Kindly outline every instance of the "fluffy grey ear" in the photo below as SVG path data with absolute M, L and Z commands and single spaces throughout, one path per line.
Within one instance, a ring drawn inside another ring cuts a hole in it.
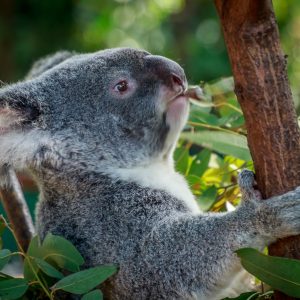
M 21 82 L 0 89 L 0 134 L 5 134 L 8 132 L 15 131 L 20 129 L 23 130 L 31 128 L 39 122 L 41 113 L 41 106 L 37 99 L 37 95 L 35 95 L 34 83 Z
M 36 95 L 36 89 L 33 82 L 29 81 L 30 82 L 22 82 L 8 86 L 4 88 L 0 89 L 0 166 L 7 164 L 16 169 L 23 169 L 34 161 L 34 156 L 44 137 L 41 124 L 41 106 L 38 100 L 38 95 Z
M 30 70 L 27 75 L 25 79 L 31 79 L 36 77 L 40 75 L 46 71 L 61 63 L 67 59 L 77 54 L 75 52 L 65 51 L 61 51 L 54 54 L 46 56 L 47 57 L 42 58 L 35 62 Z

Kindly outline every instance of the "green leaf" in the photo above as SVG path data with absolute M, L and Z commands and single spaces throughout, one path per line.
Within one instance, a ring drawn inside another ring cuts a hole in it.
M 215 126 L 219 124 L 219 120 L 218 120 L 217 116 L 209 112 L 204 111 L 201 107 L 193 106 L 192 105 L 191 113 L 190 111 L 189 121 L 198 123 L 199 122 Z
M 35 273 L 38 273 L 39 269 L 39 268 L 36 263 L 33 259 L 32 257 L 27 257 L 24 259 L 24 263 L 23 270 L 24 278 L 29 281 L 33 281 L 36 280 L 36 276 Z M 34 269 L 34 273 L 32 269 L 32 267 Z
M 217 189 L 215 186 L 211 186 L 203 192 L 201 196 L 199 198 L 198 203 L 202 211 L 208 211 L 212 206 L 214 204 L 217 197 Z
M 42 245 L 42 250 L 43 256 L 38 258 L 42 258 L 45 260 L 54 261 L 61 268 L 67 269 L 72 272 L 76 272 L 79 270 L 79 266 L 84 263 L 84 259 L 72 243 L 62 237 L 54 235 L 53 236 L 50 232 L 45 238 Z
M 244 293 L 235 298 L 225 298 L 222 300 L 251 300 L 249 299 L 253 300 L 258 298 L 257 297 L 259 296 L 259 293 L 255 292 L 246 292 L 248 293 Z
M 0 298 L 4 300 L 8 300 L 17 299 L 21 297 L 25 293 L 28 288 L 28 282 L 24 279 L 10 279 L 8 280 L 4 280 L 0 281 Z
M 7 249 L 4 249 L 0 250 L 0 270 L 7 264 L 10 259 L 11 255 L 11 251 Z
M 204 149 L 195 157 L 191 165 L 190 169 L 189 174 L 194 175 L 201 177 L 204 173 L 208 167 L 211 155 L 211 151 L 207 149 Z
M 265 255 L 254 249 L 249 248 L 245 248 L 236 251 L 237 255 L 241 258 L 241 262 L 244 268 L 259 279 L 264 282 L 271 286 L 275 289 L 281 291 L 286 294 L 292 297 L 300 297 L 300 261 L 293 259 L 284 258 L 278 257 L 274 257 Z
M 186 174 L 189 164 L 189 150 L 183 147 L 176 149 L 175 154 L 174 156 L 176 161 L 176 165 L 175 167 L 178 172 L 184 175 Z
M 99 290 L 96 290 L 92 291 L 84 295 L 81 299 L 82 300 L 101 300 L 103 299 L 103 295 L 101 291 Z
M 24 278 L 28 280 L 29 281 L 36 280 L 36 277 L 32 269 L 32 267 L 37 274 L 39 269 L 36 263 L 33 259 L 33 257 L 42 257 L 40 242 L 38 236 L 34 236 L 30 242 L 30 243 L 27 250 L 27 256 L 24 261 L 23 270 Z
M 47 275 L 54 278 L 62 279 L 65 276 L 62 273 L 57 270 L 52 266 L 50 264 L 43 260 L 38 258 L 34 258 L 34 262 L 35 261 L 37 266 Z
M 2 273 L 0 273 L 0 281 L 9 279 L 13 279 L 13 277 L 9 275 Z
M 197 176 L 193 175 L 188 175 L 186 176 L 185 177 L 186 181 L 187 180 L 189 186 L 192 187 L 193 187 L 193 185 L 197 184 L 201 184 L 202 182 L 201 178 Z
M 54 290 L 62 290 L 76 294 L 82 294 L 86 293 L 100 284 L 117 271 L 117 266 L 99 266 L 75 273 L 68 276 L 64 278 L 55 284 L 52 288 Z
M 182 138 L 194 143 L 223 154 L 231 155 L 246 161 L 251 161 L 251 156 L 247 145 L 247 141 L 246 137 L 241 135 L 224 132 L 212 131 L 200 131 L 195 133 L 187 132 L 182 133 L 181 136 Z
M 33 261 L 32 257 L 42 257 L 42 253 L 41 253 L 39 240 L 38 236 L 34 236 L 31 240 L 27 250 L 27 256 L 24 261 L 23 270 L 24 278 L 28 280 L 29 281 L 36 280 L 36 276 L 32 270 L 33 267 L 36 273 L 38 272 L 38 268 L 37 264 Z
M 34 236 L 30 242 L 30 243 L 27 250 L 27 254 L 30 256 L 39 257 L 41 255 L 40 246 L 41 248 L 39 238 L 38 236 Z
M 234 82 L 233 77 L 225 77 L 227 78 L 222 78 L 217 80 L 212 83 L 208 84 L 205 85 L 205 90 L 209 93 L 213 95 L 217 95 L 222 94 L 233 92 L 234 88 Z
M 32 239 L 29 245 L 27 253 L 28 257 L 24 260 L 24 277 L 28 280 L 35 280 L 35 275 L 32 270 L 32 266 L 37 274 L 40 268 L 44 273 L 51 277 L 62 279 L 63 275 L 50 264 L 53 263 L 61 268 L 63 268 L 73 272 L 79 271 L 79 266 L 83 264 L 84 262 L 83 258 L 74 246 L 70 242 L 65 239 L 61 237 L 50 234 L 47 235 L 42 245 L 40 245 L 39 238 L 36 236 Z

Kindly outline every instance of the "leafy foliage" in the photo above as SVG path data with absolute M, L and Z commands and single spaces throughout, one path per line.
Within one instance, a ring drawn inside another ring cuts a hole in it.
M 252 163 L 246 139 L 246 133 L 243 115 L 233 90 L 233 82 L 232 78 L 225 78 L 203 86 L 203 97 L 202 101 L 197 101 L 191 100 L 191 108 L 189 121 L 182 135 L 174 156 L 177 171 L 185 176 L 194 194 L 198 200 L 200 208 L 204 211 L 226 211 L 228 207 L 232 209 L 239 203 L 240 197 L 240 193 L 237 184 L 237 176 L 239 171 L 244 168 L 252 168 Z
M 245 248 L 237 251 L 238 256 L 241 258 L 241 262 L 244 268 L 249 272 L 254 275 L 258 278 L 274 288 L 285 293 L 285 294 L 290 296 L 300 298 L 300 261 L 295 259 L 290 259 L 279 257 L 274 257 L 265 255 L 261 253 L 254 249 L 249 248 Z
M 54 300 L 56 292 L 63 291 L 76 294 L 85 294 L 82 299 L 89 300 L 99 300 L 103 299 L 102 293 L 99 289 L 95 289 L 98 285 L 117 272 L 117 267 L 112 265 L 108 266 L 100 266 L 80 271 L 80 267 L 84 262 L 84 260 L 76 248 L 68 241 L 61 237 L 50 234 L 49 233 L 41 244 L 37 236 L 33 238 L 28 248 L 27 252 L 22 251 L 13 253 L 6 249 L 0 249 L 0 270 L 7 264 L 11 256 L 16 255 L 21 255 L 24 259 L 24 278 L 13 278 L 0 271 L 0 299 L 7 300 L 20 299 L 27 296 L 32 300 L 34 295 L 34 299 L 49 299 Z M 1 216 L 0 221 L 1 227 L 6 227 L 14 234 L 4 218 Z

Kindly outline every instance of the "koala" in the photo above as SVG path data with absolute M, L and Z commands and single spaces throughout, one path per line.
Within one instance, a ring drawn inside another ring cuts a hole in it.
M 186 94 L 187 82 L 184 71 L 177 63 L 164 57 L 151 54 L 145 51 L 127 48 L 115 48 L 88 54 L 61 52 L 37 62 L 25 80 L 0 88 L 0 165 L 7 165 L 17 170 L 29 170 L 40 188 L 40 197 L 36 211 L 36 225 L 39 236 L 43 239 L 47 233 L 60 235 L 71 241 L 81 252 L 86 261 L 85 268 L 105 264 L 117 264 L 120 270 L 102 286 L 106 299 L 188 299 L 217 300 L 227 296 L 233 297 L 248 289 L 248 283 L 235 250 L 245 247 L 261 249 L 278 239 L 300 233 L 300 189 L 262 201 L 253 187 L 254 174 L 245 170 L 240 177 L 240 186 L 243 193 L 242 201 L 235 211 L 223 213 L 205 213 L 201 212 L 184 178 L 175 172 L 172 155 L 179 135 L 187 120 L 189 108 Z

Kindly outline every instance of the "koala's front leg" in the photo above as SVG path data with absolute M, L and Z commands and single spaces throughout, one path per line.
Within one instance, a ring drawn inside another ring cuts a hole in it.
M 227 213 L 212 213 L 197 215 L 175 214 L 154 229 L 142 247 L 143 251 L 142 256 L 148 266 L 142 269 L 152 274 L 149 286 L 153 286 L 159 282 L 164 282 L 158 293 L 167 297 L 173 294 L 169 299 L 184 299 L 196 297 L 195 299 L 220 299 L 227 296 L 234 297 L 245 290 L 243 284 L 236 279 L 243 270 L 237 257 L 235 251 L 241 248 L 249 247 L 261 249 L 278 238 L 300 233 L 300 189 L 266 200 L 260 200 L 260 194 L 253 188 L 254 178 L 253 174 L 248 172 L 242 172 L 239 180 L 243 194 L 243 199 L 241 204 L 235 211 Z

